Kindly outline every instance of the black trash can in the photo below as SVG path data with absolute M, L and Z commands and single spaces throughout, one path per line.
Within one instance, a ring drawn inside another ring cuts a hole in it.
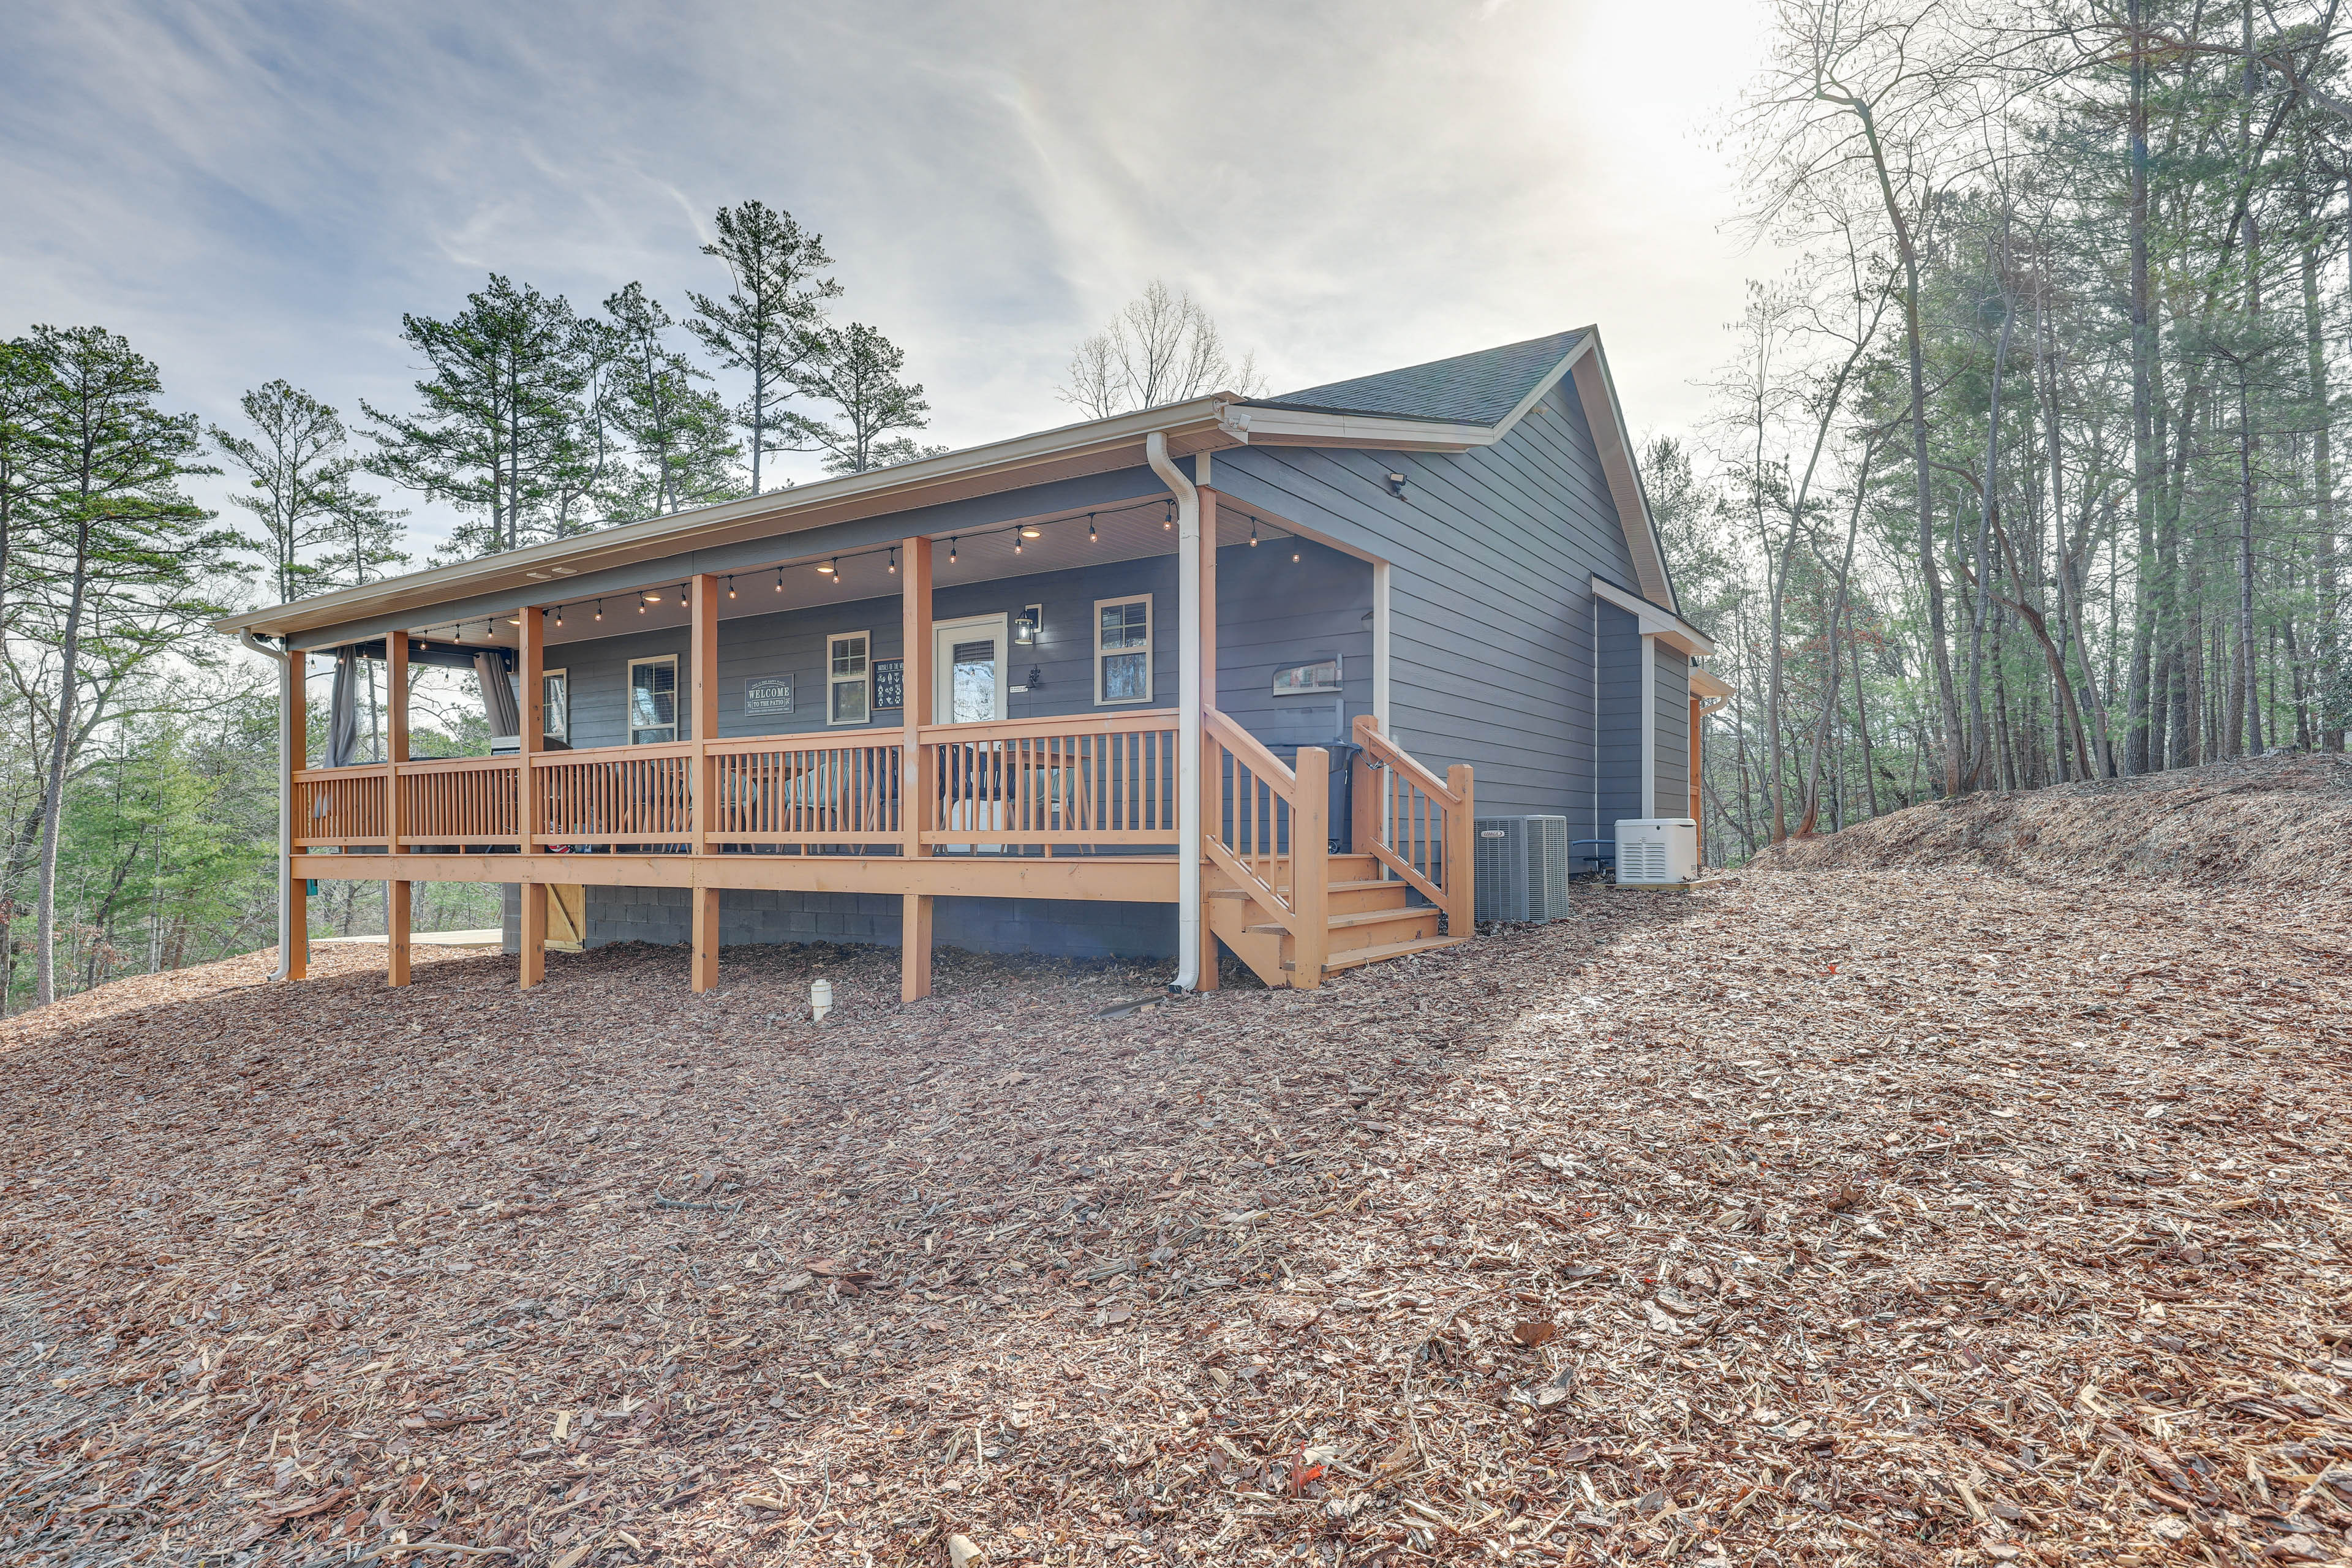
M 1316 745 L 1328 753 L 1327 812 L 1328 847 L 1331 853 L 1350 853 L 1353 840 L 1352 826 L 1353 773 L 1364 748 L 1351 741 L 1342 740 L 1270 748 L 1282 761 L 1295 768 L 1298 751 L 1305 745 Z

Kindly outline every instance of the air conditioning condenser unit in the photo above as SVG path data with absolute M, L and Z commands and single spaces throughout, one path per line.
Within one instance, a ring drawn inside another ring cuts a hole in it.
M 1698 871 L 1697 823 L 1688 818 L 1619 819 L 1615 824 L 1616 858 L 1616 885 L 1622 887 L 1660 887 L 1683 885 L 1696 879 Z
M 1475 818 L 1475 860 L 1476 920 L 1536 923 L 1563 918 L 1570 912 L 1568 899 L 1570 847 L 1568 820 L 1563 815 Z

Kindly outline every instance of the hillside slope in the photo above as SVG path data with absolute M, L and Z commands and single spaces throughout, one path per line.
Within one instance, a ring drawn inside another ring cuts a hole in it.
M 1779 867 L 1809 869 L 1971 866 L 2035 877 L 2123 878 L 2197 885 L 2247 884 L 2315 890 L 2352 889 L 2352 761 L 2326 755 L 2271 756 L 2128 779 L 2088 782 L 2028 793 L 1983 794 L 1926 805 L 1779 849 L 1769 860 Z

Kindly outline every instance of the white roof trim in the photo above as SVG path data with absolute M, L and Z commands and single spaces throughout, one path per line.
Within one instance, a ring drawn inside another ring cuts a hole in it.
M 1650 511 L 1612 377 L 1598 344 L 1598 328 L 1590 331 L 1576 354 L 1570 355 L 1580 398 L 1582 403 L 1643 594 L 1656 604 L 1675 607 L 1676 601 L 1654 517 Z M 1580 352 L 1589 344 L 1593 350 L 1588 356 Z
M 1636 616 L 1640 635 L 1656 637 L 1692 656 L 1708 656 L 1717 650 L 1713 640 L 1670 611 L 1595 575 L 1590 580 L 1593 595 Z

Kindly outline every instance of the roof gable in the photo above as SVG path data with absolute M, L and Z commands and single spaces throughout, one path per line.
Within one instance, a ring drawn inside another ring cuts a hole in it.
M 1491 426 L 1507 420 L 1548 380 L 1591 330 L 1586 327 L 1479 352 L 1249 401 L 1255 405 L 1286 407 L 1311 412 L 1423 419 Z

